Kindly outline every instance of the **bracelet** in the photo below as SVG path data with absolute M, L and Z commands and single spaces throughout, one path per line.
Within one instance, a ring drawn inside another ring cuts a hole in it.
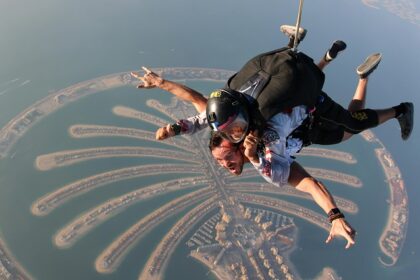
M 171 125 L 171 129 L 174 131 L 175 135 L 179 135 L 181 131 L 181 125 L 180 125 L 177 123 Z
M 328 213 L 328 219 L 330 223 L 335 220 L 340 218 L 344 218 L 345 217 L 343 213 L 341 213 L 341 212 L 338 208 L 335 208 L 331 209 Z
M 340 213 L 338 214 L 336 214 L 328 217 L 329 222 L 331 223 L 335 220 L 340 218 L 344 218 L 345 217 L 344 214 Z

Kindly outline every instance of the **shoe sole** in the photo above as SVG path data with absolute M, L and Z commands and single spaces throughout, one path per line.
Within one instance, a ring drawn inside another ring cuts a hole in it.
M 287 25 L 281 25 L 280 27 L 280 31 L 286 35 L 289 38 L 293 37 L 295 34 L 295 26 Z M 307 32 L 305 28 L 299 27 L 299 31 L 298 36 L 299 36 L 298 40 L 301 41 L 305 38 Z
M 409 130 L 408 133 L 403 133 L 403 130 L 401 136 L 403 140 L 407 140 L 410 136 L 412 132 L 414 125 L 414 107 L 413 103 L 407 103 L 407 111 L 406 113 L 409 117 L 408 123 L 412 124 L 411 125 Z
M 377 53 L 370 55 L 362 64 L 357 67 L 356 71 L 359 76 L 363 76 L 369 74 L 374 70 L 375 70 L 379 63 L 380 63 L 382 55 L 381 53 Z

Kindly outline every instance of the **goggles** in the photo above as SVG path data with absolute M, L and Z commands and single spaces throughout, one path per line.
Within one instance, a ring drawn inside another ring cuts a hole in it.
M 232 117 L 228 119 L 229 120 L 222 125 L 218 125 L 217 121 L 216 123 L 211 123 L 213 130 L 218 131 L 222 137 L 229 141 L 233 143 L 238 143 L 242 141 L 245 137 L 248 130 L 248 119 L 241 113 L 235 116 L 237 117 Z

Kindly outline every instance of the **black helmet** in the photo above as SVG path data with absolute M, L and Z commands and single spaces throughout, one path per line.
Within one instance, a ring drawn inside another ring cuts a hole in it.
M 226 139 L 234 143 L 238 143 L 244 139 L 247 133 L 249 126 L 249 121 L 248 102 L 242 93 L 229 89 L 220 89 L 211 93 L 207 103 L 206 113 L 209 126 L 215 131 L 219 132 Z

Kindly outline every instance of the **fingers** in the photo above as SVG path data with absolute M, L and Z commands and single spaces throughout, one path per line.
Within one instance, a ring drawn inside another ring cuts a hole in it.
M 153 72 L 149 69 L 143 66 L 141 68 L 146 72 L 144 73 L 149 74 Z
M 145 88 L 149 89 L 151 88 L 160 87 L 163 83 L 164 82 L 163 78 L 158 75 L 149 69 L 143 66 L 142 67 L 142 68 L 145 73 L 144 75 L 140 75 L 140 74 L 135 72 L 131 72 L 131 75 L 137 79 L 141 81 L 141 83 L 137 85 L 137 88 Z
M 171 124 L 168 124 L 164 127 L 162 127 L 157 130 L 155 134 L 156 141 L 157 140 L 164 140 L 171 137 L 175 136 L 175 132 L 172 127 Z
M 258 138 L 251 135 L 248 135 L 245 139 L 250 142 L 252 143 L 256 143 L 258 142 Z
M 258 138 L 248 136 L 244 139 L 243 146 L 247 149 L 256 149 L 257 147 L 258 142 Z
M 354 237 L 353 233 L 349 234 L 351 235 L 346 236 L 347 241 L 347 245 L 346 245 L 345 249 L 347 249 L 354 245 L 355 244 Z
M 347 244 L 345 248 L 346 249 L 348 249 L 355 244 L 354 240 L 352 239 L 348 240 L 347 239 Z
M 348 249 L 355 244 L 355 243 L 354 239 L 350 236 L 348 235 L 346 235 L 344 236 L 347 241 L 347 243 L 345 247 L 345 249 Z M 325 242 L 326 243 L 328 244 L 329 243 L 333 240 L 335 236 L 333 236 L 335 235 L 330 233 L 328 237 Z
M 244 146 L 253 145 L 251 144 L 255 143 L 251 138 L 250 140 L 247 136 L 244 140 Z
M 356 230 L 354 230 L 346 221 L 344 224 L 344 228 L 345 230 L 354 242 L 354 240 L 356 234 Z
M 131 76 L 132 76 L 138 79 L 142 79 L 143 77 L 144 76 L 137 74 L 139 73 L 134 72 L 130 72 Z M 143 66 L 140 68 L 142 68 L 146 75 L 153 73 L 151 70 Z
M 347 231 L 345 235 L 344 233 L 343 236 L 347 241 L 347 243 L 345 249 L 347 249 L 351 247 L 351 246 L 355 244 L 354 237 L 353 239 L 352 233 L 348 234 Z
M 130 72 L 131 76 L 135 77 L 135 78 L 139 79 L 141 77 L 135 72 Z
M 141 81 L 142 82 L 135 87 L 138 88 L 150 88 L 154 86 L 151 86 L 147 80 L 146 80 L 144 76 L 142 76 L 135 72 L 131 72 L 130 74 L 135 78 Z M 148 68 L 143 67 L 146 69 Z M 149 69 L 148 71 L 150 71 Z
M 328 237 L 325 242 L 325 243 L 329 243 L 330 241 L 334 239 L 334 237 L 332 233 L 330 233 Z
M 149 87 L 149 86 L 148 82 L 143 78 L 145 77 L 138 76 L 138 79 L 142 82 L 136 86 L 138 87 L 136 88 L 144 88 Z
M 141 84 L 145 82 L 144 81 L 143 77 L 138 74 L 139 73 L 134 72 L 130 72 L 131 76 L 132 76 L 137 79 L 142 81 L 142 83 L 137 85 L 137 88 L 143 88 L 145 87 L 144 84 Z
M 346 244 L 345 249 L 348 249 L 355 244 L 355 237 L 356 231 L 343 219 L 338 219 L 333 221 L 333 224 L 329 235 L 325 243 L 329 243 L 332 239 L 334 239 L 335 235 L 338 235 L 346 239 L 347 243 Z
M 258 142 L 259 140 L 259 138 L 257 136 L 258 132 L 254 131 L 252 131 L 246 136 L 245 140 L 251 143 L 255 143 L 254 144 Z
M 354 245 L 355 243 L 355 238 L 356 232 L 355 230 L 350 228 L 350 230 L 348 232 L 348 236 L 346 237 L 347 241 L 347 245 L 346 245 L 345 249 L 347 249 Z
M 156 140 L 163 140 L 167 138 L 168 138 L 168 130 L 167 132 L 166 127 L 161 127 L 163 128 L 159 128 L 156 132 L 155 136 Z

